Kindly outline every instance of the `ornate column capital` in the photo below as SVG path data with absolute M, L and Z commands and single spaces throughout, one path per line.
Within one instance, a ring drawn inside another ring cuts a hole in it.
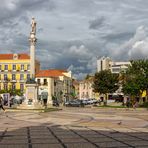
M 37 41 L 37 39 L 34 35 L 33 39 L 30 35 L 29 42 L 30 40 L 30 45 L 34 45 L 34 47 Z

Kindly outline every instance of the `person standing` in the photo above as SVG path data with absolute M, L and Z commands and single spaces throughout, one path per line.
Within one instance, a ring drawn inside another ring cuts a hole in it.
M 5 111 L 5 110 L 3 106 L 3 99 L 1 95 L 0 98 L 0 109 L 3 109 L 4 113 Z
M 130 98 L 127 98 L 126 103 L 127 108 L 129 109 L 130 107 Z
M 135 111 L 138 106 L 138 101 L 134 101 L 133 106 L 133 108 Z

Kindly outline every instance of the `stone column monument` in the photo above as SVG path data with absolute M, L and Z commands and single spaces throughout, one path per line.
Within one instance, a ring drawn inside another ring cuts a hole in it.
M 36 22 L 34 18 L 32 18 L 31 25 L 31 30 L 29 39 L 30 45 L 30 78 L 31 79 L 27 80 L 26 85 L 26 103 L 28 106 L 32 106 L 34 109 L 35 105 L 36 103 L 37 105 L 37 94 L 38 86 L 36 82 L 35 81 L 35 46 L 37 41 L 36 36 Z
M 30 78 L 33 79 L 35 78 L 35 45 L 37 41 L 36 36 L 36 22 L 34 18 L 32 18 L 31 25 L 31 30 L 29 39 L 30 43 Z

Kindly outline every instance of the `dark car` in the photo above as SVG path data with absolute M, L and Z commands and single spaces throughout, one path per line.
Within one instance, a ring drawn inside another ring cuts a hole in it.
M 53 100 L 53 106 L 59 107 L 59 102 L 57 100 Z
M 82 106 L 82 105 L 81 101 L 77 100 L 72 100 L 65 102 L 65 106 L 78 107 Z

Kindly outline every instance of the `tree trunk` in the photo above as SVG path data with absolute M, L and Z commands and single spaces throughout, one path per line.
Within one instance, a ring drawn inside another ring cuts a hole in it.
M 130 100 L 130 105 L 132 108 L 134 101 L 134 97 L 135 96 L 131 95 Z
M 107 106 L 108 94 L 105 94 L 104 102 L 104 106 Z
M 139 94 L 139 104 L 143 104 L 143 101 L 142 96 L 143 92 Z

